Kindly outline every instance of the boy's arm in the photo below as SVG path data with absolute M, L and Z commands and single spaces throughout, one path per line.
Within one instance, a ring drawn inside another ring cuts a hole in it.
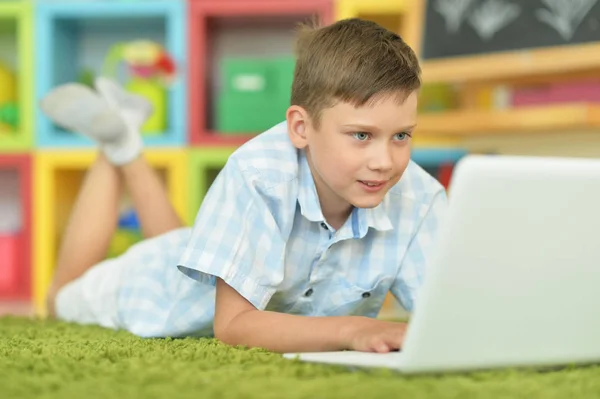
M 228 344 L 263 348 L 278 352 L 297 352 L 348 349 L 385 352 L 391 349 L 398 349 L 402 339 L 404 325 L 357 317 L 334 318 L 295 316 L 265 311 L 266 306 L 285 276 L 284 259 L 286 245 L 284 236 L 264 198 L 265 192 L 257 190 L 257 178 L 252 169 L 241 169 L 235 157 L 231 157 L 209 190 L 200 208 L 189 240 L 178 264 L 179 270 L 194 280 L 216 286 L 216 303 L 214 323 L 214 331 L 217 338 Z
M 216 338 L 229 345 L 242 345 L 250 347 L 259 347 L 278 353 L 301 352 L 332 351 L 350 349 L 372 352 L 386 352 L 401 348 L 406 324 L 385 322 L 380 320 L 352 316 L 342 317 L 315 317 L 301 316 L 258 310 L 241 295 L 221 279 L 217 279 L 214 329 Z

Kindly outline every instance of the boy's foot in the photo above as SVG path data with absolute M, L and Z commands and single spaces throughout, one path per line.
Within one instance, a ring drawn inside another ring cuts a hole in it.
M 95 79 L 95 87 L 102 97 L 104 97 L 111 107 L 123 115 L 124 111 L 127 119 L 135 126 L 142 127 L 145 122 L 149 119 L 153 112 L 153 106 L 146 98 L 129 92 L 122 87 L 115 81 L 101 76 Z
M 74 83 L 69 83 L 58 87 L 49 92 L 40 102 L 41 109 L 52 121 L 61 127 L 85 136 L 100 144 L 114 140 L 126 130 L 126 126 L 124 120 L 108 106 L 99 96 L 86 86 Z
M 118 112 L 111 108 L 106 100 L 84 85 L 74 83 L 70 83 L 55 88 L 40 101 L 40 106 L 43 112 L 55 123 L 64 128 L 81 134 L 91 139 L 97 143 L 110 162 L 116 165 L 121 165 L 131 162 L 140 155 L 143 146 L 140 134 L 132 135 L 126 119 Z
M 121 157 L 127 158 L 132 156 L 135 158 L 143 148 L 143 140 L 141 134 L 141 130 L 144 124 L 150 117 L 153 111 L 152 105 L 148 100 L 141 96 L 128 92 L 115 81 L 105 77 L 100 76 L 95 79 L 95 88 L 114 110 L 120 114 L 126 124 L 127 128 L 119 144 L 114 150 Z

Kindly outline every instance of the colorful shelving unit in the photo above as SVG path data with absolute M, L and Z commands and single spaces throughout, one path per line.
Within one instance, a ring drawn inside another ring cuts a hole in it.
M 300 1 L 278 0 L 190 0 L 188 23 L 190 27 L 189 50 L 189 107 L 190 142 L 196 146 L 238 146 L 259 132 L 249 132 L 245 135 L 226 136 L 214 130 L 214 112 L 215 94 L 218 89 L 220 80 L 217 65 L 220 59 L 225 56 L 252 56 L 293 55 L 293 31 L 297 24 L 315 18 L 329 24 L 333 19 L 333 3 L 326 0 L 308 0 Z M 282 121 L 286 118 L 282 115 Z
M 224 60 L 252 59 L 260 61 L 280 59 L 282 70 L 288 70 L 294 53 L 294 31 L 299 23 L 314 20 L 327 24 L 342 18 L 359 17 L 373 20 L 398 33 L 419 52 L 423 0 L 306 0 L 302 1 L 280 0 L 105 0 L 85 1 L 63 0 L 0 0 L 0 63 L 8 64 L 17 73 L 13 83 L 18 103 L 18 126 L 7 133 L 0 130 L 0 211 L 3 203 L 2 189 L 18 194 L 17 202 L 20 227 L 13 235 L 0 232 L 0 300 L 32 300 L 37 314 L 45 315 L 45 296 L 54 270 L 58 247 L 68 216 L 87 170 L 94 161 L 96 152 L 91 141 L 53 125 L 38 109 L 38 101 L 53 88 L 64 83 L 83 80 L 82 73 L 89 69 L 93 74 L 108 73 L 123 84 L 129 79 L 123 62 L 107 72 L 105 60 L 114 44 L 142 40 L 151 40 L 163 46 L 178 65 L 177 78 L 167 91 L 167 128 L 145 134 L 146 157 L 165 181 L 173 204 L 183 219 L 192 224 L 199 208 L 212 183 L 235 149 L 260 132 L 250 128 L 237 132 L 219 128 L 219 101 L 227 76 Z M 457 146 L 460 138 L 444 139 L 431 134 L 451 127 L 432 117 L 425 117 L 415 136 L 412 159 L 427 169 L 434 170 L 441 165 L 451 165 L 467 153 Z M 114 239 L 123 246 L 130 245 L 132 234 L 125 240 Z M 386 308 L 388 316 L 397 309 L 388 301 Z M 287 79 L 280 79 L 280 86 L 289 85 Z M 2 78 L 0 69 L 0 84 L 7 87 Z M 274 96 L 272 103 L 282 101 Z
M 187 118 L 185 100 L 187 96 L 186 87 L 185 65 L 187 44 L 186 36 L 185 0 L 155 0 L 147 2 L 98 1 L 94 2 L 48 1 L 37 2 L 35 10 L 36 25 L 35 48 L 39 65 L 45 65 L 36 69 L 36 98 L 40 99 L 55 86 L 78 80 L 83 70 L 89 69 L 100 75 L 106 58 L 112 46 L 118 43 L 143 39 L 160 43 L 180 66 L 178 79 L 167 91 L 167 128 L 163 131 L 154 132 L 145 136 L 146 145 L 153 147 L 180 146 L 186 144 Z M 56 128 L 38 109 L 37 114 L 37 146 L 42 147 L 88 147 L 92 144 L 90 140 Z M 110 76 L 124 82 L 124 76 Z
M 27 150 L 31 147 L 34 127 L 33 120 L 33 58 L 32 39 L 33 35 L 32 12 L 32 4 L 28 2 L 0 2 L 0 88 L 0 141 L 0 152 L 19 152 Z
M 38 154 L 35 160 L 35 174 L 34 181 L 37 192 L 34 201 L 34 225 L 35 229 L 34 245 L 36 249 L 34 261 L 34 299 L 37 313 L 45 314 L 45 297 L 54 270 L 59 242 L 75 198 L 83 180 L 85 172 L 93 162 L 96 156 L 95 152 L 90 150 L 82 151 L 45 151 Z M 182 149 L 154 150 L 146 151 L 145 157 L 151 166 L 160 173 L 164 180 L 172 203 L 181 218 L 185 221 L 188 210 L 188 201 L 187 181 L 188 167 L 187 152 Z
M 32 197 L 31 182 L 31 157 L 27 154 L 5 154 L 0 156 L 0 300 L 13 302 L 18 301 L 26 301 L 30 298 L 31 286 L 31 201 Z

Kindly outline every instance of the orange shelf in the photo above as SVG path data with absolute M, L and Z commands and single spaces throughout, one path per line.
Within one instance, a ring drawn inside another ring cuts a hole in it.
M 544 133 L 551 131 L 587 131 L 600 129 L 600 104 L 575 103 L 560 105 L 536 106 L 494 111 L 452 111 L 436 114 L 423 114 L 419 116 L 418 125 L 418 136 L 436 135 L 462 137 L 478 135 L 488 135 L 500 133 L 509 133 L 514 132 L 518 134 L 535 132 Z

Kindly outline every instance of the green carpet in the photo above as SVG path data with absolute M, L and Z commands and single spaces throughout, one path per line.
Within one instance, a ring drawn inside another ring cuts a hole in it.
M 600 396 L 600 367 L 576 368 L 550 372 L 508 371 L 477 373 L 468 375 L 426 376 L 401 376 L 387 370 L 353 371 L 343 368 L 298 363 L 283 359 L 278 355 L 259 350 L 228 347 L 213 339 L 192 339 L 176 340 L 166 339 L 142 340 L 125 333 L 48 321 L 38 321 L 9 317 L 0 319 L 0 398 L 61 398 L 164 398 L 169 397 L 201 399 L 210 398 L 363 398 L 410 399 L 433 398 L 521 398 L 568 399 Z

